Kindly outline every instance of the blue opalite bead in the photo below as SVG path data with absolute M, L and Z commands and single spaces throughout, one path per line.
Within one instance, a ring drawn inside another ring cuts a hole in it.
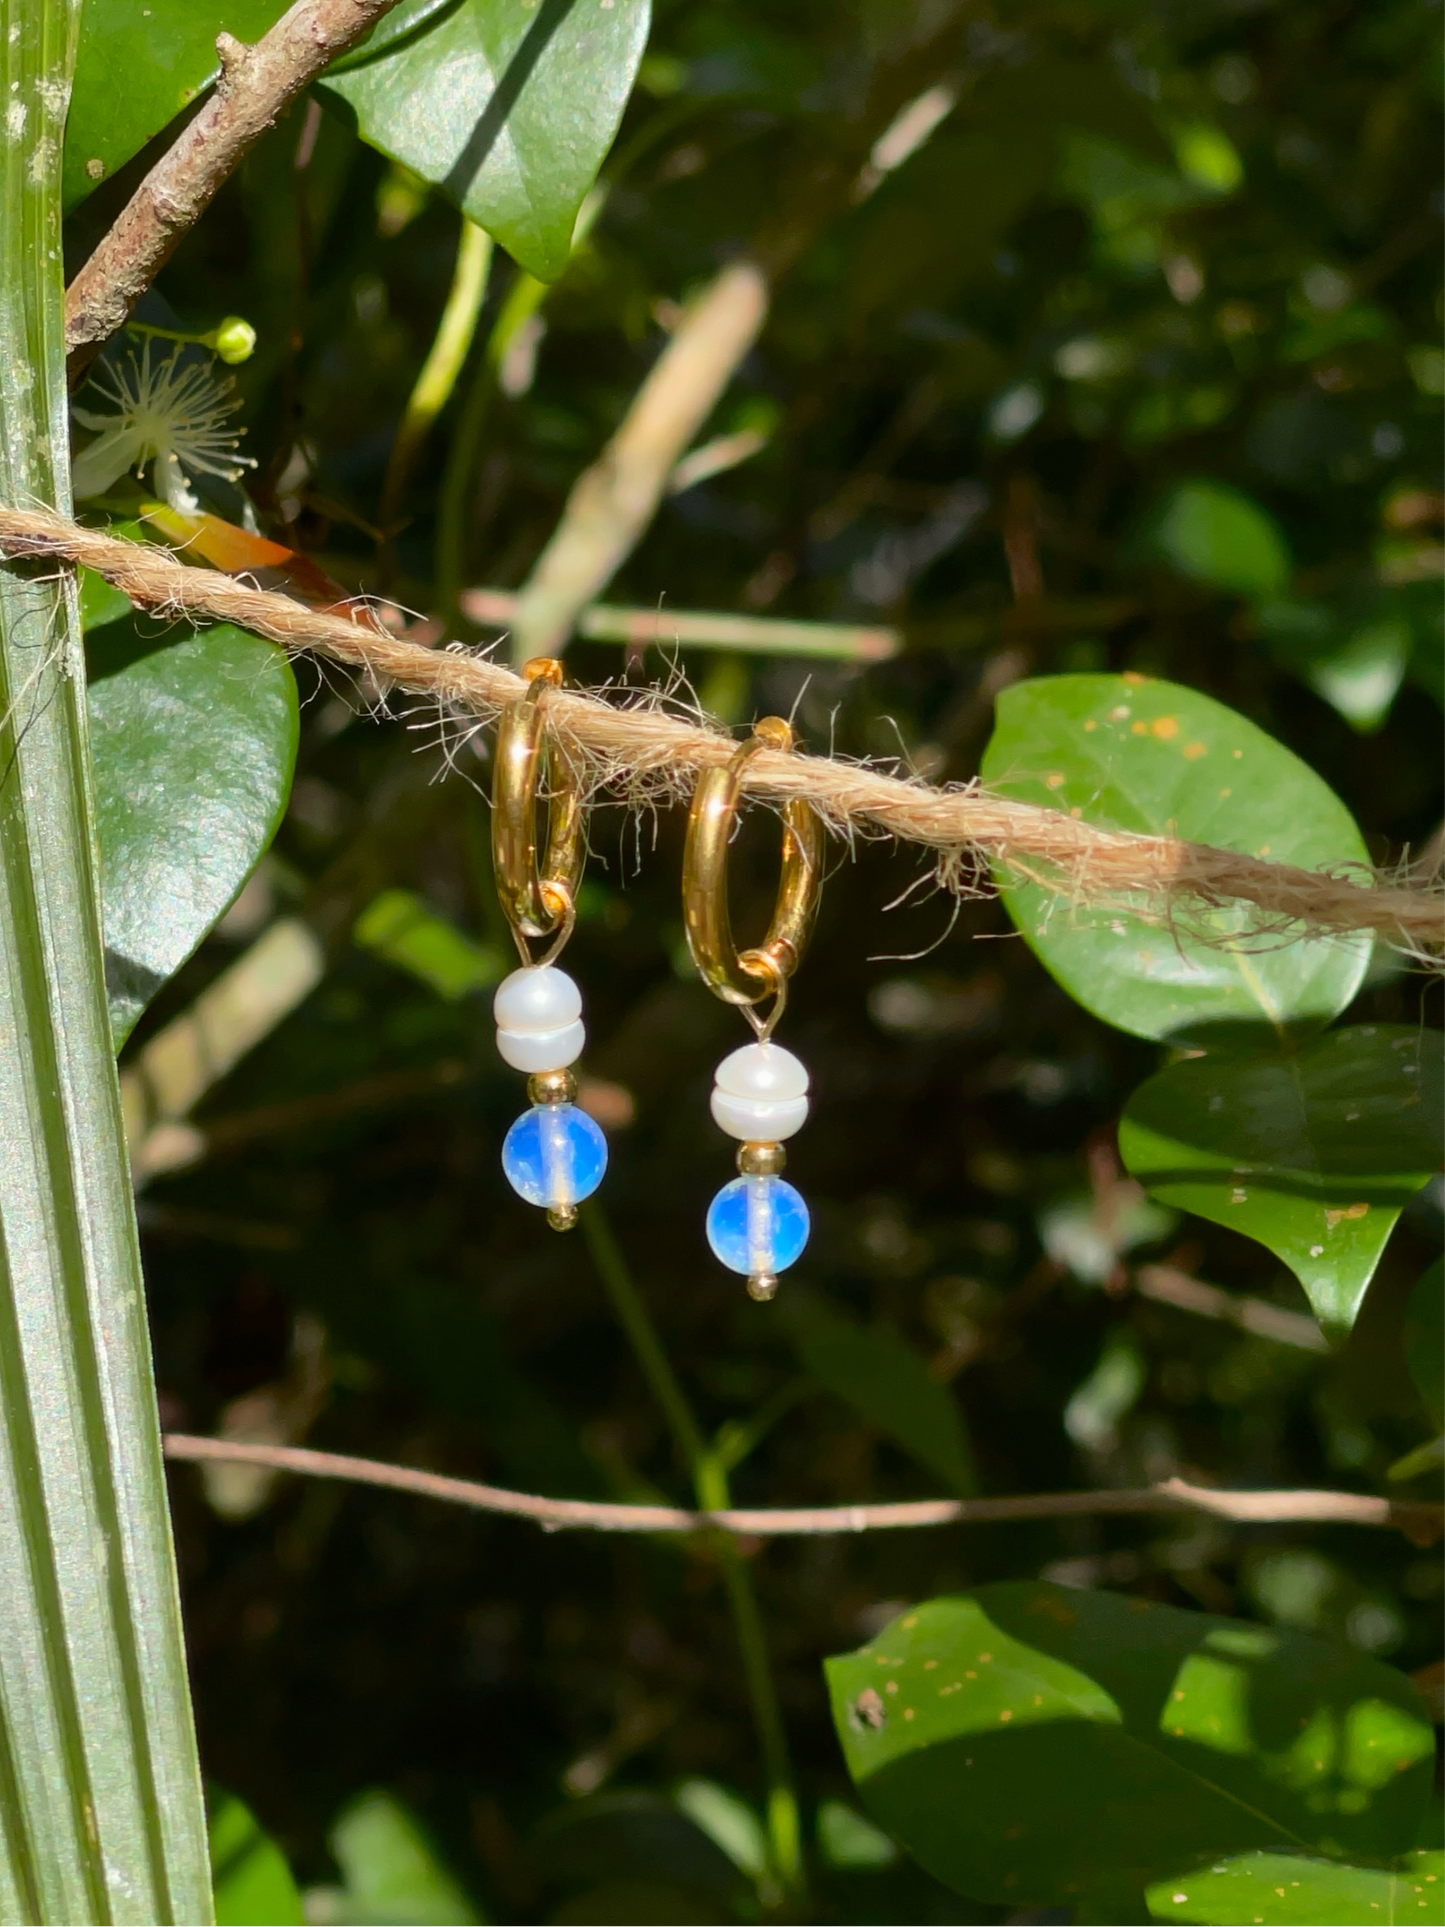
M 809 1215 L 803 1199 L 795 1188 L 777 1176 L 741 1176 L 724 1186 L 714 1199 L 707 1216 L 706 1228 L 711 1249 L 723 1264 L 734 1271 L 752 1276 L 779 1272 L 796 1261 L 806 1244 L 809 1233 Z
M 534 1107 L 517 1119 L 505 1138 L 502 1150 L 503 1169 L 510 1183 L 525 1201 L 549 1209 L 573 1205 L 589 1197 L 599 1187 L 608 1161 L 605 1136 L 592 1118 L 569 1103 Z

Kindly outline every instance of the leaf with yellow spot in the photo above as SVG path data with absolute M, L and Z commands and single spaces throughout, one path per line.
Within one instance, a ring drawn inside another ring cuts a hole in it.
M 1136 1089 L 1125 1108 L 1120 1131 L 1120 1149 L 1129 1171 L 1160 1201 L 1230 1227 L 1266 1245 L 1296 1273 L 1322 1325 L 1342 1330 L 1352 1324 L 1399 1212 L 1440 1166 L 1442 1127 L 1442 1077 L 1438 1034 L 1403 1026 L 1373 1025 L 1337 1030 L 1294 1051 L 1247 1058 L 1212 1053 L 1170 1065 Z
M 1143 1892 L 1182 1869 L 1279 1849 L 1384 1860 L 1411 1847 L 1428 1796 L 1433 1748 L 1428 1722 L 1407 1679 L 1383 1665 L 1306 1637 L 1103 1593 L 1019 1581 L 928 1602 L 886 1628 L 867 1648 L 827 1662 L 835 1721 L 850 1773 L 874 1817 L 932 1873 L 975 1901 L 1084 1909 L 1086 1919 L 1144 1918 Z M 900 1693 L 885 1702 L 872 1685 L 881 1661 Z
M 1159 1881 L 1147 1891 L 1150 1920 L 1213 1924 L 1222 1927 L 1330 1927 L 1374 1920 L 1397 1927 L 1412 1920 L 1427 1924 L 1445 1922 L 1445 1854 L 1424 1852 L 1410 1855 L 1393 1871 L 1283 1854 L 1257 1853 L 1228 1859 Z
M 1238 713 L 1187 687 L 1141 677 L 1088 674 L 1041 678 L 1012 684 L 999 696 L 995 731 L 980 770 L 989 787 L 1010 798 L 1047 806 L 1106 828 L 1179 838 L 1255 855 L 1264 841 L 1273 861 L 1310 868 L 1368 863 L 1360 832 L 1342 802 L 1301 760 Z M 1129 914 L 1126 903 L 1087 909 L 999 869 L 1004 904 L 1032 948 L 1068 992 L 1101 1019 L 1136 1035 L 1209 1042 L 1224 1027 L 1265 1027 L 1273 1037 L 1307 1034 L 1335 1017 L 1353 998 L 1369 960 L 1370 938 L 1349 936 L 1289 942 L 1287 929 L 1261 943 L 1252 910 L 1181 903 L 1173 929 Z

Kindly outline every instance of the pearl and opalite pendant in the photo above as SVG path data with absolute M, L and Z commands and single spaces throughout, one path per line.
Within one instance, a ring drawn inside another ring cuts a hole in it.
M 519 968 L 502 982 L 493 1000 L 499 1053 L 511 1067 L 527 1072 L 532 1108 L 516 1120 L 504 1140 L 501 1162 L 510 1184 L 528 1202 L 545 1208 L 552 1227 L 565 1230 L 576 1222 L 576 1206 L 600 1186 L 607 1163 L 606 1139 L 594 1120 L 575 1106 L 576 1081 L 570 1069 L 586 1043 L 579 990 L 571 977 L 552 965 Z
M 738 1154 L 740 1176 L 722 1188 L 714 1200 L 707 1217 L 707 1235 L 713 1252 L 726 1267 L 747 1276 L 749 1294 L 760 1301 L 772 1298 L 777 1288 L 777 1274 L 797 1260 L 809 1238 L 809 1212 L 799 1192 L 779 1176 L 786 1160 L 782 1141 L 799 1131 L 808 1114 L 808 1073 L 798 1057 L 772 1042 L 759 1042 L 733 1051 L 718 1067 L 711 1102 L 712 1116 L 722 1129 L 741 1141 Z

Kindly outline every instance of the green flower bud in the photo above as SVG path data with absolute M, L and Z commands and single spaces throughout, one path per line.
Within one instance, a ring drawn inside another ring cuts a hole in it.
M 238 364 L 248 359 L 254 350 L 257 338 L 256 329 L 242 317 L 232 315 L 224 318 L 207 339 L 207 345 L 211 346 L 222 361 L 230 365 Z

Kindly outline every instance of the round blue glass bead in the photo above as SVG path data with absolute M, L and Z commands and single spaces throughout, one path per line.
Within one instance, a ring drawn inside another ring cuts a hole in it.
M 808 1210 L 798 1190 L 777 1176 L 740 1176 L 722 1188 L 713 1201 L 706 1220 L 707 1237 L 714 1253 L 726 1267 L 749 1276 L 780 1272 L 795 1262 L 806 1245 L 810 1227 Z
M 505 1174 L 515 1190 L 526 1202 L 549 1209 L 574 1205 L 590 1196 L 599 1187 L 607 1165 L 607 1140 L 594 1120 L 571 1104 L 535 1106 L 516 1120 L 503 1142 L 502 1161 Z

